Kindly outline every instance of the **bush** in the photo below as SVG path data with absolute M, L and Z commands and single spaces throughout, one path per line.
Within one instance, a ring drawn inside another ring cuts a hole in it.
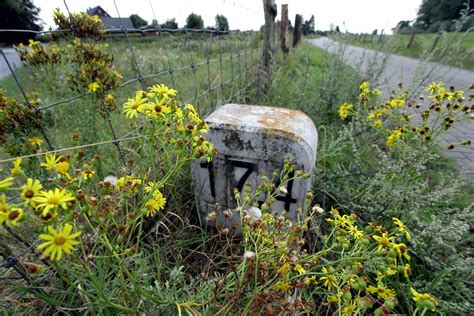
M 462 92 L 453 90 L 447 93 L 443 86 L 434 83 L 427 89 L 433 94 L 430 98 L 436 106 L 428 105 L 425 111 L 420 111 L 422 118 L 408 117 L 404 113 L 406 108 L 415 104 L 405 103 L 403 95 L 393 96 L 386 102 L 374 102 L 370 88 L 363 83 L 358 104 L 342 104 L 338 113 L 343 119 L 351 119 L 343 129 L 332 135 L 325 134 L 325 140 L 319 151 L 318 167 L 322 174 L 322 180 L 314 190 L 321 192 L 319 199 L 324 206 L 353 210 L 368 222 L 373 221 L 387 223 L 392 216 L 402 219 L 414 236 L 409 244 L 416 259 L 413 280 L 420 290 L 436 292 L 440 302 L 442 311 L 448 313 L 469 313 L 473 307 L 468 304 L 469 284 L 464 281 L 472 275 L 473 262 L 466 250 L 470 232 L 471 212 L 474 202 L 469 196 L 472 186 L 466 183 L 454 168 L 450 168 L 446 160 L 439 155 L 433 140 L 451 127 L 449 117 L 453 116 L 469 120 L 470 107 L 455 106 L 461 112 L 458 117 L 447 99 L 450 95 L 454 103 L 463 101 Z M 428 119 L 435 112 L 441 125 L 432 125 L 437 121 Z M 467 140 L 455 146 L 469 145 L 471 141 Z

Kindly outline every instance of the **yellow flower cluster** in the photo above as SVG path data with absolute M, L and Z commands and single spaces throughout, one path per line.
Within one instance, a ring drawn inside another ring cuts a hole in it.
M 60 209 L 66 210 L 70 202 L 75 200 L 71 193 L 64 189 L 55 188 L 54 190 L 44 190 L 40 181 L 32 178 L 27 178 L 26 182 L 21 188 L 20 198 L 23 202 L 19 204 L 11 204 L 7 202 L 4 194 L 0 196 L 0 224 L 4 222 L 10 226 L 17 226 L 19 222 L 23 219 L 25 207 L 30 207 L 38 216 L 42 222 L 49 222 L 56 218 Z M 5 190 L 12 186 L 14 177 L 19 175 L 23 176 L 23 172 L 21 168 L 21 159 L 16 159 L 13 163 L 13 167 L 11 171 L 12 176 L 0 181 L 0 190 Z M 61 169 L 65 162 L 51 155 L 46 162 L 42 164 L 47 170 L 53 170 L 58 173 L 67 174 L 66 170 Z
M 326 213 L 319 207 L 311 208 L 312 214 L 299 221 L 291 222 L 285 218 L 285 213 L 270 213 L 270 205 L 275 205 L 268 196 L 280 189 L 272 184 L 275 178 L 286 179 L 278 171 L 273 174 L 273 179 L 268 176 L 262 177 L 262 184 L 253 190 L 247 185 L 241 192 L 233 191 L 242 219 L 242 232 L 245 250 L 244 259 L 236 273 L 244 280 L 247 275 L 246 289 L 252 291 L 252 286 L 268 285 L 271 297 L 272 307 L 285 306 L 289 292 L 296 300 L 303 300 L 308 295 L 314 300 L 315 294 L 332 313 L 346 315 L 373 313 L 377 315 L 395 313 L 401 297 L 397 292 L 402 277 L 409 285 L 411 273 L 410 258 L 405 240 L 411 239 L 408 228 L 400 219 L 393 217 L 393 230 L 371 223 L 362 228 L 362 221 L 353 213 L 343 214 L 333 207 L 326 218 L 320 215 Z M 304 234 L 320 234 L 323 229 L 325 233 L 317 247 L 310 252 L 302 249 L 306 239 L 300 237 Z M 266 302 L 266 295 L 257 295 L 254 302 Z M 251 220 L 247 218 L 251 209 L 253 214 L 260 214 Z M 232 213 L 223 210 L 223 217 L 230 217 Z M 255 305 L 254 310 L 258 311 L 262 310 L 260 305 Z M 308 199 L 312 199 L 312 194 L 308 194 Z M 416 301 L 419 296 L 412 296 Z M 216 210 L 213 219 L 217 216 Z
M 152 196 L 145 204 L 145 216 L 149 217 L 153 216 L 164 208 L 166 203 L 166 199 L 161 192 L 157 189 L 153 191 Z
M 105 30 L 103 26 L 102 21 L 96 16 L 89 16 L 86 12 L 76 13 L 72 13 L 68 16 L 66 16 L 57 8 L 54 12 L 54 21 L 60 30 L 61 29 L 65 30 L 69 29 L 73 30 L 74 36 L 82 38 L 99 37 L 103 34 Z
M 43 226 L 44 233 L 38 236 L 44 241 L 38 248 L 43 251 L 43 256 L 55 261 L 61 260 L 65 254 L 71 254 L 75 246 L 81 242 L 75 239 L 81 235 L 81 231 L 73 232 L 73 226 L 77 224 L 76 220 L 80 214 L 87 215 L 87 221 L 94 221 L 100 224 L 106 222 L 106 216 L 113 209 L 119 209 L 121 203 L 128 205 L 130 196 L 136 197 L 139 193 L 144 192 L 148 194 L 146 199 L 140 199 L 136 209 L 143 209 L 140 218 L 152 216 L 165 208 L 166 199 L 158 188 L 164 185 L 160 183 L 149 182 L 145 185 L 146 175 L 130 174 L 118 179 L 112 176 L 107 177 L 98 184 L 105 194 L 101 203 L 96 196 L 97 190 L 92 186 L 90 180 L 94 178 L 95 173 L 90 162 L 84 163 L 82 169 L 77 169 L 79 160 L 69 157 L 59 156 L 55 153 L 45 155 L 44 161 L 38 164 L 50 175 L 47 184 L 42 183 L 36 179 L 26 176 L 22 168 L 22 159 L 18 158 L 13 161 L 9 176 L 0 180 L 0 225 L 4 224 L 13 228 L 17 227 L 25 218 L 29 218 L 29 224 L 37 224 L 46 223 L 50 226 Z M 20 192 L 19 198 L 7 199 L 8 192 Z M 121 231 L 126 230 L 127 225 L 121 225 Z M 116 197 L 121 202 L 113 201 L 112 196 Z M 88 188 L 93 188 L 89 193 L 84 192 Z M 29 213 L 34 214 L 33 218 L 27 215 Z M 19 188 L 14 184 L 20 183 Z M 125 222 L 130 218 L 124 217 Z M 72 164 L 77 168 L 71 168 Z
M 39 42 L 30 39 L 28 47 L 27 49 L 22 43 L 17 46 L 13 46 L 17 52 L 20 58 L 24 63 L 35 66 L 39 65 L 48 64 L 57 64 L 61 62 L 62 52 L 61 48 L 57 44 L 53 44 L 46 48 L 42 46 Z
M 438 306 L 438 300 L 432 295 L 428 293 L 420 293 L 416 291 L 412 286 L 409 291 L 411 291 L 413 300 L 416 302 L 417 306 L 423 309 L 428 309 L 434 312 L 436 309 L 437 304 Z
M 164 127 L 167 133 L 172 133 L 173 135 L 169 142 L 176 144 L 192 148 L 193 152 L 193 158 L 206 157 L 209 161 L 216 151 L 212 143 L 207 140 L 204 136 L 208 131 L 208 125 L 199 116 L 193 105 L 189 104 L 182 105 L 178 103 L 176 97 L 177 91 L 169 88 L 162 84 L 152 86 L 146 91 L 137 91 L 134 98 L 130 98 L 123 106 L 123 112 L 129 118 L 136 118 L 141 117 L 152 120 L 160 126 Z
M 402 130 L 401 129 L 398 129 L 391 131 L 389 136 L 387 137 L 386 144 L 388 148 L 393 148 L 398 140 L 402 138 L 403 134 Z
M 346 103 L 341 105 L 338 112 L 341 119 L 344 119 L 351 115 L 359 119 L 363 122 L 366 120 L 375 128 L 380 128 L 387 122 L 399 126 L 394 130 L 390 130 L 386 139 L 386 144 L 388 148 L 393 148 L 400 139 L 411 139 L 408 137 L 403 137 L 405 133 L 416 135 L 427 141 L 434 141 L 454 124 L 462 121 L 474 119 L 472 112 L 474 108 L 463 103 L 468 99 L 464 95 L 464 91 L 457 90 L 453 87 L 446 89 L 444 84 L 434 82 L 429 85 L 425 90 L 431 94 L 428 98 L 432 103 L 425 107 L 423 104 L 418 104 L 414 101 L 407 101 L 408 94 L 404 92 L 391 97 L 383 103 L 377 105 L 369 104 L 371 96 L 380 94 L 379 90 L 371 89 L 367 81 L 360 85 L 359 103 L 354 105 Z M 449 144 L 447 148 L 452 150 L 457 145 L 465 146 L 471 144 L 471 140 L 463 140 L 456 144 Z M 411 110 L 413 107 L 420 110 L 415 111 Z M 412 119 L 418 115 L 420 119 Z M 468 98 L 472 100 L 472 95 Z M 474 89 L 473 85 L 470 89 Z
M 359 87 L 359 93 L 358 98 L 362 105 L 366 104 L 370 101 L 372 96 L 379 96 L 380 94 L 380 90 L 376 89 L 371 89 L 369 82 L 363 82 Z
M 343 103 L 339 108 L 338 113 L 340 118 L 343 119 L 347 118 L 349 114 L 349 111 L 353 109 L 354 107 L 354 105 L 353 104 Z
M 121 85 L 122 75 L 114 69 L 113 60 L 113 55 L 105 51 L 106 45 L 101 45 L 94 42 L 88 43 L 84 43 L 77 37 L 66 46 L 70 52 L 70 57 L 68 54 L 68 61 L 72 63 L 74 69 L 67 76 L 67 80 L 70 88 L 79 92 L 87 91 L 93 94 L 101 104 L 101 111 L 112 111 L 116 108 L 114 95 L 107 91 Z
M 42 114 L 34 109 L 30 108 L 21 102 L 6 95 L 4 91 L 0 87 L 0 145 L 9 144 L 1 148 L 10 154 L 17 156 L 26 152 L 30 153 L 36 148 L 27 148 L 20 138 L 25 138 L 32 134 L 36 134 L 40 126 L 41 126 Z M 38 93 L 31 93 L 27 95 L 30 105 L 39 105 Z
M 355 239 L 359 239 L 363 237 L 363 232 L 358 229 L 355 223 L 356 215 L 354 214 L 349 215 L 345 214 L 341 216 L 336 208 L 329 211 L 333 218 L 327 218 L 326 221 L 334 225 L 334 226 L 339 232 L 348 234 L 355 238 Z
M 319 279 L 324 287 L 329 291 L 336 289 L 344 288 L 344 284 L 358 291 L 364 289 L 369 293 L 385 301 L 385 306 L 392 306 L 396 299 L 397 294 L 395 290 L 389 287 L 387 282 L 390 276 L 398 274 L 402 275 L 408 279 L 411 273 L 411 267 L 407 262 L 410 258 L 406 244 L 396 240 L 403 237 L 410 241 L 411 238 L 410 234 L 404 223 L 398 218 L 392 218 L 393 223 L 396 227 L 391 233 L 384 227 L 372 224 L 365 231 L 373 233 L 368 235 L 358 230 L 355 215 L 341 215 L 335 208 L 330 211 L 331 217 L 325 220 L 335 228 L 335 238 L 340 244 L 346 252 L 350 252 L 351 246 L 349 245 L 350 239 L 354 240 L 354 248 L 359 241 L 368 251 L 370 246 L 375 242 L 375 256 L 369 260 L 377 260 L 377 256 L 380 256 L 380 262 L 376 272 L 377 276 L 374 281 L 376 281 L 376 285 L 367 285 L 369 278 L 361 276 L 361 272 L 365 271 L 364 265 L 358 262 L 356 262 L 351 271 L 336 269 L 331 266 L 321 268 L 322 275 Z M 335 303 L 342 300 L 348 309 L 352 302 L 344 299 L 344 292 L 338 292 L 327 297 L 329 303 Z M 428 294 L 422 297 L 426 299 L 430 298 L 434 303 L 436 299 L 432 296 Z M 414 300 L 420 299 L 416 295 L 412 295 Z M 356 305 L 359 310 L 363 307 Z

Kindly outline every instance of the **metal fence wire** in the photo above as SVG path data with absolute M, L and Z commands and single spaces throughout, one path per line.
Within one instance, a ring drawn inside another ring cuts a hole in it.
M 171 87 L 175 89 L 180 81 L 176 73 L 190 70 L 192 79 L 192 97 L 182 103 L 195 103 L 201 100 L 205 100 L 214 107 L 229 101 L 239 101 L 244 100 L 246 91 L 253 87 L 255 83 L 256 66 L 259 52 L 258 41 L 254 40 L 255 32 L 223 31 L 208 29 L 164 29 L 160 28 L 136 29 L 130 29 L 125 26 L 117 5 L 114 0 L 114 5 L 121 24 L 121 29 L 106 29 L 103 39 L 110 43 L 118 43 L 125 42 L 135 75 L 123 81 L 116 90 L 137 82 L 142 90 L 146 90 L 148 80 L 156 80 L 167 77 L 171 83 Z M 120 162 L 125 167 L 127 163 L 121 143 L 130 140 L 138 138 L 137 133 L 149 122 L 145 122 L 120 136 L 110 116 L 103 118 L 112 135 L 111 139 L 87 143 L 72 147 L 64 148 L 54 143 L 44 126 L 40 126 L 39 131 L 44 139 L 49 150 L 31 155 L 23 156 L 23 158 L 67 151 L 74 149 L 113 144 L 116 148 Z M 141 36 L 139 40 L 155 44 L 163 43 L 165 61 L 158 70 L 148 74 L 142 69 L 139 53 L 132 43 L 136 38 L 138 34 L 151 36 Z M 90 94 L 86 92 L 41 106 L 32 105 L 28 98 L 26 89 L 16 71 L 6 55 L 4 49 L 0 48 L 0 54 L 8 68 L 23 99 L 25 106 L 35 111 L 45 113 L 59 106 L 64 106 L 79 100 Z M 0 253 L 3 257 L 0 266 L 4 269 L 13 269 L 27 282 L 31 282 L 27 272 L 21 263 L 21 257 L 29 253 L 35 253 L 35 247 L 38 243 L 28 243 L 22 236 L 14 236 L 25 247 L 16 256 L 7 245 L 0 244 Z M 29 33 L 33 35 L 68 34 L 74 36 L 74 29 L 52 30 L 40 31 L 13 29 L 0 29 L 0 33 Z M 179 48 L 187 53 L 189 63 L 182 65 L 173 64 L 171 48 Z M 197 72 L 200 67 L 205 68 L 207 80 L 198 84 Z M 224 62 L 230 63 L 230 78 L 224 79 Z M 213 79 L 211 75 L 211 65 L 218 65 L 218 77 Z M 205 53 L 205 61 L 198 61 L 195 55 L 197 50 Z M 4 165 L 19 157 L 0 160 L 0 165 Z M 18 198 L 19 194 L 8 198 L 9 201 Z M 230 93 L 226 97 L 225 88 L 230 89 Z M 70 14 L 66 1 L 64 1 L 67 12 Z M 10 233 L 15 234 L 9 228 L 4 226 Z M 217 98 L 220 92 L 221 98 Z

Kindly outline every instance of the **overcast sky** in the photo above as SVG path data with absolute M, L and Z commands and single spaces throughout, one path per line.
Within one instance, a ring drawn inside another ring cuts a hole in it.
M 343 32 L 346 28 L 351 32 L 371 32 L 375 29 L 384 29 L 386 34 L 399 20 L 411 20 L 415 18 L 417 10 L 423 0 L 287 0 L 276 0 L 279 13 L 281 4 L 287 3 L 289 7 L 289 17 L 293 22 L 295 13 L 302 14 L 304 21 L 314 14 L 315 18 L 315 28 L 319 30 L 328 30 L 331 24 L 338 25 Z M 116 0 L 121 17 L 127 17 L 132 14 L 137 14 L 149 22 L 153 19 L 152 6 L 159 22 L 162 23 L 170 18 L 176 18 L 180 27 L 184 26 L 186 18 L 191 12 L 199 14 L 203 17 L 205 26 L 213 26 L 215 22 L 214 18 L 216 14 L 223 14 L 228 18 L 231 29 L 239 29 L 243 30 L 258 29 L 264 22 L 262 0 L 256 0 L 123 0 Z M 113 0 L 67 0 L 68 8 L 74 12 L 84 11 L 88 8 L 100 5 L 113 17 L 118 17 Z M 40 16 L 47 26 L 54 25 L 52 17 L 53 11 L 56 6 L 65 12 L 65 7 L 62 0 L 33 0 L 34 4 L 41 9 Z

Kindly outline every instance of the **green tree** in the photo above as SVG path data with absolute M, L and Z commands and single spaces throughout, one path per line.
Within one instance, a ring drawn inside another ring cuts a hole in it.
M 133 14 L 129 17 L 134 27 L 137 29 L 148 24 L 148 22 L 142 18 L 137 14 Z
M 22 29 L 38 31 L 42 29 L 38 23 L 39 19 L 38 16 L 40 9 L 35 6 L 31 0 L 2 0 L 0 3 L 0 29 Z M 0 33 L 0 42 L 9 43 L 24 42 L 35 36 L 31 33 L 11 32 L 13 33 Z
M 150 25 L 151 28 L 153 28 L 157 29 L 159 25 L 157 20 L 156 19 L 152 19 L 152 21 Z
M 221 15 L 217 14 L 215 18 L 216 25 L 216 29 L 220 31 L 229 31 L 229 24 L 227 18 L 223 15 Z
M 194 13 L 192 13 L 187 17 L 186 21 L 186 25 L 185 27 L 189 29 L 201 29 L 204 27 L 204 23 L 202 18 L 201 16 Z
M 303 35 L 306 35 L 311 34 L 315 32 L 314 27 L 314 15 L 312 15 L 310 19 L 305 21 L 302 25 L 302 29 Z
M 177 23 L 175 18 L 171 18 L 173 19 L 168 19 L 165 23 L 161 24 L 161 28 L 164 29 L 178 29 L 178 23 Z
M 423 0 L 423 1 L 419 9 L 416 24 L 422 26 L 425 30 L 436 31 L 439 24 L 443 22 L 451 22 L 451 21 L 459 18 L 461 10 L 465 8 L 467 3 L 471 9 L 474 7 L 474 0 Z M 474 14 L 471 10 L 470 15 Z

